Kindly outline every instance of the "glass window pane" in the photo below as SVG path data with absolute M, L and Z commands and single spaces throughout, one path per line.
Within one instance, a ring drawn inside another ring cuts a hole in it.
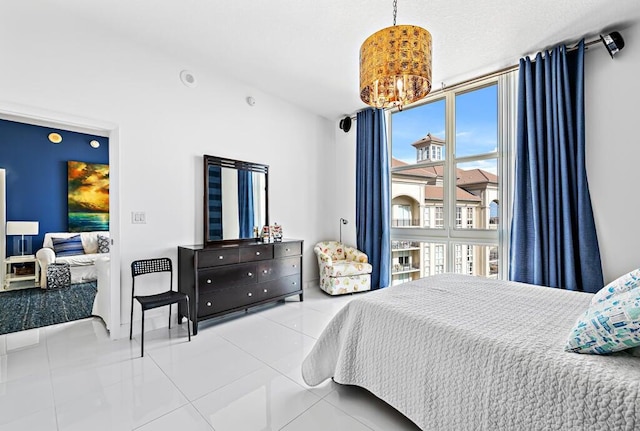
M 419 168 L 400 171 L 392 173 L 392 227 L 418 227 L 443 229 L 444 225 L 444 165 L 437 165 L 427 168 Z
M 455 273 L 492 278 L 497 278 L 499 269 L 498 250 L 498 245 L 492 245 L 456 244 L 454 244 L 454 271 Z
M 445 100 L 441 99 L 423 105 L 392 113 L 392 167 L 429 161 L 444 160 L 445 154 L 444 148 L 446 139 L 445 128 Z
M 392 285 L 395 285 L 432 275 L 446 272 L 446 245 L 442 243 L 426 242 L 411 240 L 394 240 L 392 243 Z
M 455 153 L 456 157 L 462 157 L 497 152 L 498 108 L 498 97 L 497 84 L 476 90 L 457 94 L 455 100 L 456 122 L 456 142 Z
M 456 229 L 499 229 L 499 210 L 498 187 L 499 180 L 497 170 L 498 163 L 497 158 L 472 162 L 456 164 L 457 179 L 456 190 Z M 462 218 L 458 224 L 458 215 Z
M 403 110 L 392 114 L 392 203 L 392 227 L 401 227 L 444 228 L 444 215 L 442 214 L 444 190 L 443 186 L 445 173 L 444 163 L 445 153 L 445 100 L 441 99 L 417 107 Z M 404 169 L 403 168 L 418 163 L 435 162 L 440 162 L 434 166 Z M 401 216 L 395 208 L 402 206 L 408 207 L 410 213 Z

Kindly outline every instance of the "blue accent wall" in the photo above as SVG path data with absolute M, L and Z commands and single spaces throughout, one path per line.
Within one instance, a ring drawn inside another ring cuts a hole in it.
M 48 232 L 66 232 L 68 228 L 67 203 L 67 161 L 75 161 L 109 164 L 108 138 L 57 129 L 26 124 L 0 119 L 0 167 L 6 170 L 7 221 L 39 221 L 39 235 L 31 237 L 31 250 L 27 249 L 24 254 L 34 254 L 42 246 L 44 234 Z M 59 133 L 63 139 L 61 143 L 55 144 L 49 141 L 48 135 L 53 132 Z M 7 237 L 7 256 L 13 255 L 14 239 L 19 237 Z M 101 145 L 96 150 L 88 144 L 92 140 L 97 140 Z

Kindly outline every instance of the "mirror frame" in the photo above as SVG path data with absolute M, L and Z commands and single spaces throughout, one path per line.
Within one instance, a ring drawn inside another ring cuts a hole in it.
M 209 190 L 209 186 L 208 175 L 210 166 L 215 166 L 223 168 L 230 168 L 238 170 L 244 170 L 261 173 L 265 173 L 265 225 L 269 225 L 269 165 L 207 155 L 203 155 L 203 160 L 204 171 L 203 180 L 204 184 L 203 205 L 203 224 L 204 240 L 203 244 L 206 246 L 225 244 L 255 242 L 259 240 L 255 238 L 239 238 L 212 240 L 210 239 L 209 220 L 209 206 L 208 202 Z M 260 231 L 263 226 L 259 226 Z

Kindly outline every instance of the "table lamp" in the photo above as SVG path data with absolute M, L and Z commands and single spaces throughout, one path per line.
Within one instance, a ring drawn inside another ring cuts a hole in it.
M 20 252 L 22 256 L 24 256 L 25 246 L 25 235 L 29 236 L 34 235 L 38 235 L 39 222 L 35 221 L 8 221 L 6 225 L 6 236 L 14 236 L 21 235 L 20 246 Z

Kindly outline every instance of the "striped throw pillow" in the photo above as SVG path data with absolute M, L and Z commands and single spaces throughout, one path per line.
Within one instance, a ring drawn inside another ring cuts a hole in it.
M 80 235 L 75 235 L 68 238 L 52 238 L 53 247 L 57 257 L 69 256 L 78 255 L 84 254 L 84 251 L 81 240 Z

